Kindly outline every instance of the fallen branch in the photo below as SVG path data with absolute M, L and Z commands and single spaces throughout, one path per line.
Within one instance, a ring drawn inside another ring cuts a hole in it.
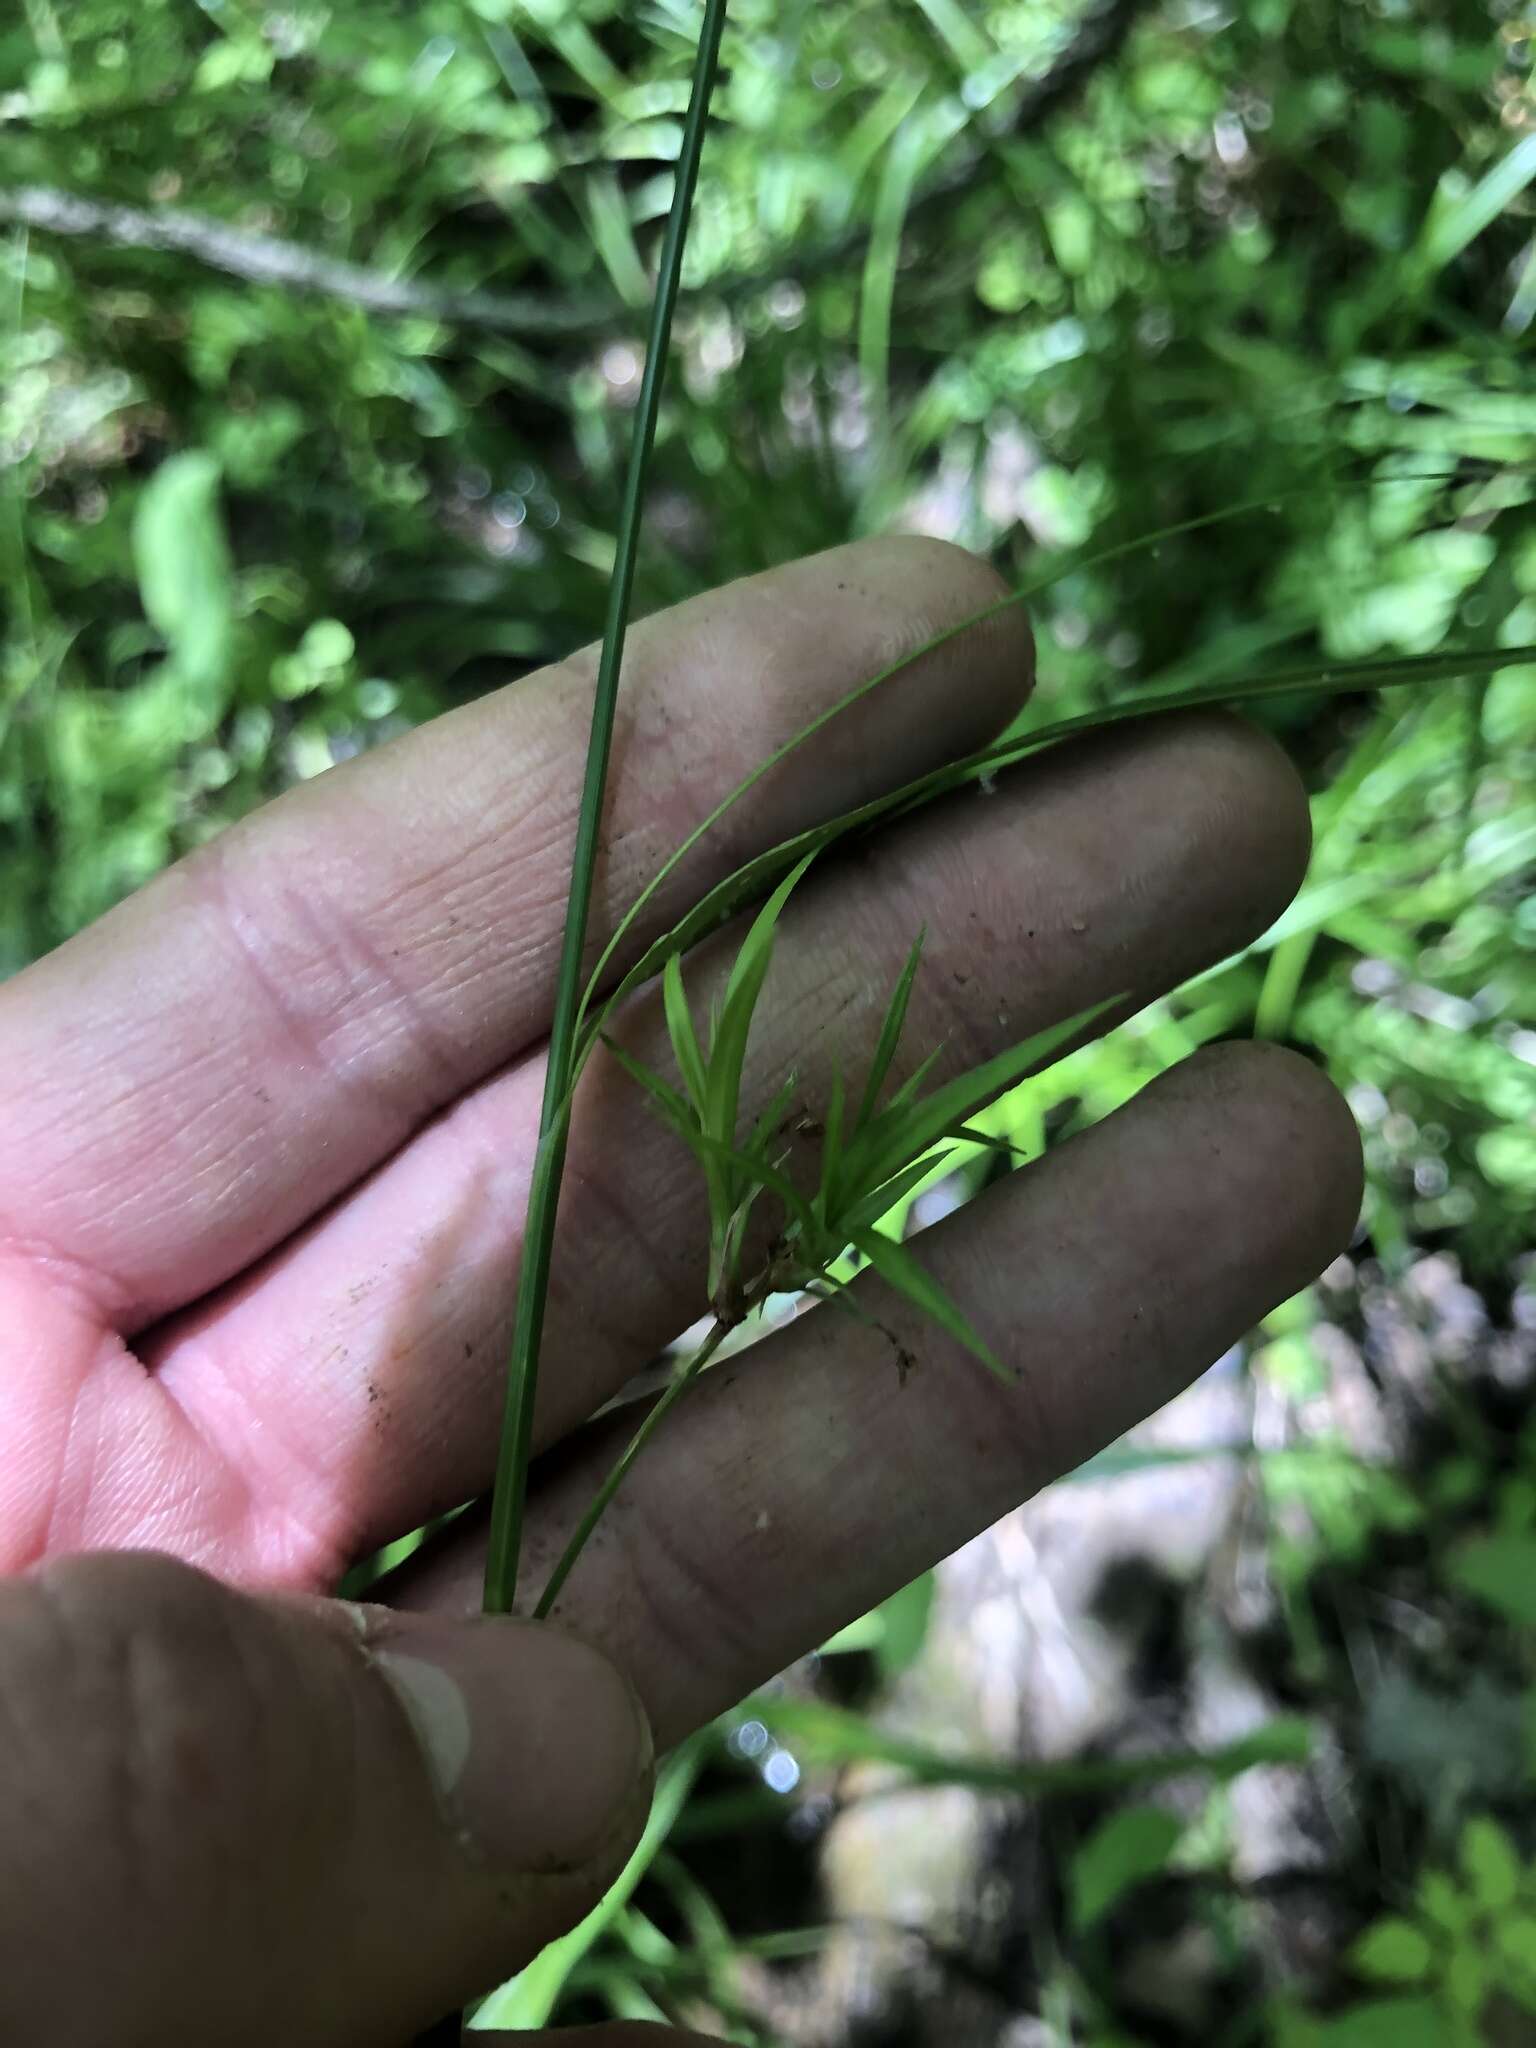
M 418 316 L 463 328 L 551 338 L 587 335 L 632 323 L 633 316 L 614 298 L 567 301 L 543 294 L 453 293 L 334 258 L 292 241 L 246 231 L 211 217 L 173 208 L 145 209 L 41 186 L 0 187 L 0 220 L 42 232 L 182 256 L 250 282 L 328 296 L 385 316 Z M 1050 67 L 1022 92 L 1009 132 L 1015 137 L 1036 133 L 1078 97 L 1094 74 L 1117 55 L 1150 0 L 1096 0 Z M 789 275 L 806 280 L 857 263 L 870 238 L 869 225 L 860 222 L 833 241 L 779 262 L 773 269 L 714 280 L 704 296 L 738 301 Z M 920 189 L 907 214 L 908 227 L 948 208 L 983 181 L 995 164 L 988 145 Z
M 449 324 L 523 335 L 557 335 L 586 332 L 613 319 L 615 308 L 564 302 L 541 295 L 505 295 L 481 291 L 449 292 L 367 269 L 280 238 L 248 232 L 214 218 L 172 208 L 145 209 L 83 197 L 54 187 L 0 187 L 0 220 L 39 231 L 188 257 L 209 267 L 252 282 L 319 294 L 348 302 L 378 315 L 423 317 Z

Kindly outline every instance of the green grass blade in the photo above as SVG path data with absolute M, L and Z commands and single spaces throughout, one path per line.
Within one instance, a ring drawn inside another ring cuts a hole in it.
M 684 986 L 680 956 L 674 954 L 667 962 L 663 978 L 664 1003 L 667 1026 L 679 1072 L 697 1111 L 702 1117 L 706 1095 L 705 1065 Z
M 1054 746 L 1093 731 L 1179 711 L 1234 707 L 1295 694 L 1369 694 L 1377 689 L 1422 686 L 1470 674 L 1490 674 L 1510 666 L 1536 665 L 1536 644 L 1517 647 L 1301 667 L 1260 676 L 1163 691 L 1136 691 L 1095 711 L 1047 723 L 982 750 L 955 764 L 932 772 L 762 852 L 715 885 L 669 931 L 656 938 L 611 992 L 590 1032 L 601 1027 L 622 998 L 661 971 L 667 957 L 700 941 L 758 898 L 793 863 L 894 817 L 915 811 L 986 774 L 998 774 Z M 894 670 L 868 682 L 783 747 L 773 759 L 778 760 Z M 953 630 L 960 632 L 1016 602 L 1022 591 Z M 685 843 L 690 848 L 735 799 L 734 793 Z M 653 880 L 626 918 L 628 925 L 671 866 Z
M 916 1101 L 931 1071 L 943 1054 L 944 1048 L 942 1044 L 926 1055 L 917 1068 L 895 1092 L 882 1115 L 900 1111 Z
M 614 960 L 649 903 L 698 844 L 767 775 L 831 723 L 893 677 L 957 637 L 1044 592 L 1062 580 L 1159 547 L 1172 540 L 1270 510 L 1277 501 L 1310 494 L 1314 485 L 1184 519 L 1113 546 L 1072 557 L 938 634 L 858 684 L 807 723 L 753 767 L 667 857 L 618 922 L 589 979 L 581 1007 L 584 1020 L 603 989 Z M 628 971 L 606 998 L 602 1015 L 587 1025 L 587 1046 L 595 1042 L 617 999 L 656 973 L 671 946 L 669 933 L 648 948 L 642 962 Z M 759 862 L 749 862 L 708 894 L 729 901 L 728 916 L 763 892 L 745 880 L 758 870 Z M 782 873 L 783 866 L 770 866 L 774 855 L 825 841 L 845 820 L 812 829 L 761 857 L 763 875 Z M 855 823 L 893 807 L 905 792 L 898 792 L 847 816 Z
M 903 1032 L 911 993 L 918 970 L 926 935 L 920 932 L 895 986 L 870 1065 L 863 1095 L 854 1126 L 855 1133 L 863 1128 L 874 1113 Z
M 681 1094 L 617 1041 L 605 1035 L 604 1048 L 623 1070 L 646 1094 L 658 1114 L 691 1145 L 699 1127 L 697 1113 Z
M 815 856 L 809 854 L 790 871 L 762 907 L 749 930 L 733 965 L 710 1046 L 702 1120 L 707 1131 L 724 1145 L 734 1144 L 742 1078 L 753 1017 L 771 963 L 778 923 L 790 895 Z
M 842 1070 L 834 1070 L 823 1125 L 820 1183 L 816 1203 L 818 1214 L 826 1221 L 837 1214 L 844 1149 L 843 1138 L 846 1103 L 846 1093 Z
M 541 2028 L 552 2018 L 572 1973 L 621 1915 L 673 1828 L 706 1757 L 707 1731 L 682 1743 L 660 1768 L 651 1814 L 643 1834 L 624 1871 L 585 1920 L 539 1953 L 515 1979 L 483 2001 L 470 2030 L 489 2028 L 516 2030 Z
M 916 1783 L 969 1785 L 981 1791 L 1038 1797 L 1123 1790 L 1192 1773 L 1207 1773 L 1225 1782 L 1262 1763 L 1304 1763 L 1314 1750 L 1314 1731 L 1306 1721 L 1295 1716 L 1266 1723 L 1232 1744 L 1209 1750 L 1161 1751 L 1139 1757 L 1070 1759 L 1057 1762 L 1024 1762 L 947 1750 L 917 1742 L 876 1726 L 869 1716 L 823 1701 L 780 1693 L 748 1699 L 729 1717 L 735 1726 L 759 1718 L 780 1736 L 790 1739 L 799 1758 L 826 1767 L 860 1761 L 889 1763 Z
M 791 1071 L 760 1115 L 753 1129 L 747 1149 L 752 1154 L 767 1150 L 772 1141 L 780 1135 L 788 1118 L 798 1082 L 797 1073 Z
M 729 1325 L 718 1320 L 686 1366 L 676 1375 L 660 1399 L 653 1404 L 586 1509 L 533 1610 L 536 1619 L 545 1619 L 552 1613 L 560 1593 L 595 1528 L 620 1489 L 625 1478 L 663 1422 L 710 1361 L 729 1332 Z
M 631 603 L 646 478 L 654 439 L 686 238 L 725 17 L 725 0 L 706 0 L 670 215 L 663 240 L 619 528 L 618 546 L 596 688 L 551 1029 L 540 1133 L 530 1185 L 503 1425 L 492 1504 L 485 1587 L 486 1611 L 509 1612 L 515 1595 L 532 1441 L 539 1357 L 577 1053 L 582 994 L 582 960 L 590 911 L 625 639 Z
M 1005 1369 L 953 1300 L 903 1245 L 872 1230 L 860 1229 L 850 1233 L 850 1242 L 868 1259 L 880 1277 L 975 1356 L 1003 1384 L 1013 1386 L 1016 1377 Z
M 953 1155 L 953 1148 L 941 1148 L 927 1153 L 868 1193 L 840 1219 L 840 1226 L 850 1231 L 871 1227 L 893 1209 L 924 1180 L 944 1165 Z
M 926 1152 L 995 1095 L 1040 1068 L 1112 1007 L 1111 1000 L 1092 1006 L 1051 1027 L 951 1081 L 920 1102 L 893 1106 L 878 1116 L 850 1151 L 848 1171 L 867 1187 L 875 1188 L 913 1159 Z

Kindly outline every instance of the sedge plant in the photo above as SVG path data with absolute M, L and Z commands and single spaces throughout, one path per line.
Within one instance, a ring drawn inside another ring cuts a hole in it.
M 753 1019 L 786 903 L 808 868 L 826 849 L 1091 730 L 1164 713 L 1314 694 L 1338 695 L 1488 676 L 1507 665 L 1536 661 L 1534 646 L 1289 667 L 1264 675 L 1131 695 L 1080 716 L 1037 723 L 766 850 L 715 885 L 617 977 L 614 962 L 662 884 L 706 833 L 777 764 L 904 667 L 1065 575 L 1200 528 L 1270 510 L 1274 498 L 1205 515 L 1075 562 L 1015 590 L 864 681 L 758 764 L 668 858 L 619 922 L 584 983 L 582 971 L 645 490 L 686 238 L 725 19 L 725 0 L 706 0 L 671 209 L 664 234 L 610 588 L 551 1029 L 544 1100 L 526 1218 L 503 1431 L 493 1494 L 485 1591 L 487 1612 L 508 1612 L 517 1589 L 545 1305 L 572 1099 L 589 1057 L 605 1045 L 699 1162 L 708 1195 L 710 1238 L 705 1288 L 712 1316 L 706 1336 L 643 1420 L 579 1523 L 534 1611 L 548 1614 L 594 1527 L 648 1441 L 727 1339 L 772 1293 L 801 1289 L 849 1301 L 837 1272 L 850 1249 L 994 1372 L 999 1362 L 909 1250 L 877 1228 L 880 1218 L 943 1164 L 953 1146 L 982 1136 L 966 1123 L 982 1105 L 1088 1031 L 1112 1004 L 1068 1020 L 923 1097 L 936 1052 L 884 1100 L 921 956 L 918 941 L 898 982 L 857 1100 L 839 1080 L 815 1123 L 822 1134 L 819 1168 L 807 1193 L 785 1171 L 784 1123 L 795 1088 L 788 1076 L 746 1135 L 739 1130 L 743 1071 Z M 706 1033 L 697 1031 L 681 962 L 690 947 L 759 903 Z M 677 1084 L 641 1064 L 608 1030 L 622 1001 L 659 975 Z M 773 1230 L 754 1229 L 765 1196 L 778 1207 Z

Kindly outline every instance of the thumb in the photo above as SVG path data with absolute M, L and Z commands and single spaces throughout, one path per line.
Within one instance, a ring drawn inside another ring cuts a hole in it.
M 58 1562 L 0 1590 L 0 2040 L 120 2047 L 206 2038 L 224 2045 L 387 2048 L 513 1970 L 596 1902 L 639 1834 L 650 1797 L 650 1735 L 632 1689 L 602 1656 L 545 1625 L 410 1617 L 329 1602 L 250 1598 L 166 1557 L 101 1555 Z

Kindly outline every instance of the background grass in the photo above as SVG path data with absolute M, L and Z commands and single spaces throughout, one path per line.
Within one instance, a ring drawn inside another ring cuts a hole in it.
M 1108 0 L 735 0 L 699 195 L 637 573 L 640 610 L 855 534 L 904 527 L 959 538 L 1018 580 L 1057 576 L 1035 609 L 1044 700 L 1060 715 L 1252 668 L 1536 641 L 1534 11 L 1515 0 Z M 0 964 L 9 973 L 265 795 L 595 636 L 611 571 L 646 309 L 701 14 L 678 0 L 458 0 L 265 8 L 239 0 L 26 0 L 0 23 Z M 1407 695 L 1294 703 L 1268 713 L 1315 788 L 1317 852 L 1307 891 L 1263 944 L 1004 1102 L 990 1128 L 1030 1149 L 1109 1109 L 1199 1042 L 1254 1031 L 1311 1048 L 1350 1092 L 1370 1155 L 1366 1230 L 1347 1273 L 1258 1332 L 1240 1367 L 1295 1423 L 1285 1441 L 1246 1443 L 1279 1620 L 1263 1639 L 1279 1703 L 1347 1757 L 1358 1792 L 1319 1949 L 1303 1967 L 1261 1956 L 1232 1861 L 1066 1772 L 1060 1884 L 1035 1898 L 1032 1953 L 1001 1979 L 1002 2012 L 1057 2039 L 1182 2039 L 1130 1998 L 1111 1938 L 1115 1912 L 1155 1894 L 1221 1939 L 1231 2039 L 1492 2038 L 1508 2003 L 1529 1997 L 1536 1811 L 1519 1727 L 1533 1669 L 1536 1471 L 1526 1389 L 1536 1305 L 1536 670 Z M 700 1881 L 721 1827 L 783 1833 L 789 1777 L 893 1760 L 880 1701 L 923 1644 L 923 1590 L 869 1622 L 825 1668 L 864 1674 L 845 1723 L 712 1737 L 671 1785 L 681 1832 L 541 1999 L 564 2012 L 678 2010 L 767 2039 L 750 1987 L 820 1943 L 804 1881 L 754 1880 L 751 1924 Z M 1465 1768 L 1453 1785 L 1372 1761 L 1357 1641 L 1337 1618 L 1380 1587 L 1441 1632 L 1417 1683 L 1463 1718 L 1474 1672 L 1515 1701 L 1504 1776 Z M 1483 1333 L 1398 1414 L 1384 1362 L 1391 1457 L 1310 1429 L 1345 1329 L 1369 1356 L 1432 1258 L 1478 1291 Z M 1137 537 L 1249 502 L 1250 516 L 1101 560 Z M 1355 1952 L 1354 1931 L 1387 1910 L 1396 1931 Z

